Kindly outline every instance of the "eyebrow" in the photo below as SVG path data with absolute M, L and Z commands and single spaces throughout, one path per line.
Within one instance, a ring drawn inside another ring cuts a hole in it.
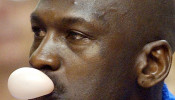
M 84 19 L 85 18 L 78 17 L 74 16 L 76 17 L 67 16 L 69 17 L 65 17 L 61 19 L 61 23 L 67 23 L 71 24 L 80 23 L 87 23 L 89 22 Z M 30 17 L 31 21 L 35 21 L 42 22 L 42 20 L 37 14 L 33 13 L 30 15 Z M 56 20 L 56 22 L 57 22 L 57 21 Z
M 56 26 L 67 27 L 74 25 L 79 25 L 89 27 L 95 27 L 93 23 L 92 23 L 88 20 L 87 20 L 84 18 L 80 16 L 64 16 L 60 19 L 55 19 L 54 23 Z M 34 13 L 32 13 L 30 17 L 31 17 L 31 23 L 33 23 L 33 25 L 38 24 L 45 27 L 46 26 L 48 25 L 44 22 L 44 21 L 38 14 Z
M 64 17 L 61 21 L 61 23 L 66 24 L 70 23 L 69 24 L 83 23 L 90 23 L 88 22 L 83 18 L 79 17 Z

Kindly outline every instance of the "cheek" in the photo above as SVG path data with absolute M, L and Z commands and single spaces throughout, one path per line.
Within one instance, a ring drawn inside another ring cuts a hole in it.
M 82 57 L 87 60 L 92 60 L 99 59 L 100 60 L 101 59 L 100 52 L 101 50 L 99 49 L 101 49 L 98 43 L 95 43 L 85 49 L 82 53 Z
M 103 59 L 100 54 L 100 46 L 96 43 L 92 44 L 92 45 L 87 47 L 87 48 L 82 49 L 81 51 L 75 53 L 79 56 L 74 59 L 71 59 L 67 60 L 69 59 L 65 60 L 70 62 L 66 63 L 68 65 L 65 65 L 67 77 L 71 80 L 80 80 L 87 79 L 92 76 L 97 76 L 98 73 L 99 75 L 100 70 L 103 69 L 104 65 L 101 63 L 103 63 Z
M 67 68 L 66 73 L 67 78 L 68 82 L 67 85 L 68 91 L 72 93 L 72 94 L 79 95 L 80 97 L 82 96 L 82 100 L 83 100 L 83 98 L 94 97 L 91 95 L 95 94 L 96 87 L 97 88 L 101 85 L 99 85 L 104 75 L 103 70 L 104 72 L 104 64 L 103 66 L 98 63 L 88 63 L 90 64 L 84 63 L 80 63 L 82 64 L 79 64 L 75 65 L 70 67 L 72 68 Z M 88 100 L 92 100 L 94 99 L 90 99 Z
M 93 41 L 92 42 L 86 45 L 77 45 L 79 46 L 75 45 L 69 45 L 69 48 L 77 55 L 82 59 L 85 61 L 92 58 L 96 58 L 100 56 L 101 46 L 100 48 L 100 43 Z

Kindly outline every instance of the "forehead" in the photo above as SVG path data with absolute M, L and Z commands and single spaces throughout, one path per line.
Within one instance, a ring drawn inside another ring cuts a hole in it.
M 63 16 L 68 14 L 68 16 L 75 16 L 75 15 L 79 17 L 83 17 L 85 20 L 90 21 L 90 19 L 94 18 L 101 19 L 105 18 L 105 16 L 112 13 L 114 15 L 120 15 L 125 14 L 128 10 L 130 6 L 131 2 L 127 0 L 40 0 L 40 1 L 35 11 L 35 13 L 42 14 L 47 14 L 45 15 L 51 14 L 56 17 L 60 16 L 61 15 Z
M 86 10 L 84 9 L 92 11 L 94 9 L 116 9 L 116 10 L 122 7 L 123 8 L 127 5 L 125 4 L 132 3 L 127 1 L 129 0 L 40 0 L 40 4 L 45 6 L 47 8 L 54 8 L 52 7 L 57 8 L 57 7 L 61 8 L 59 7 L 68 8 L 77 8 L 77 9 L 81 8 L 81 10 Z

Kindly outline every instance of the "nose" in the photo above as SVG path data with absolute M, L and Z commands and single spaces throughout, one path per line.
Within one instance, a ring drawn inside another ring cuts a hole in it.
M 56 70 L 61 66 L 60 56 L 58 56 L 58 53 L 56 48 L 53 42 L 51 41 L 53 40 L 45 39 L 40 45 L 33 53 L 30 57 L 29 62 L 31 66 L 37 69 L 47 69 L 55 71 Z
M 61 63 L 60 62 L 55 56 L 44 54 L 42 54 L 38 52 L 37 52 L 33 54 L 30 58 L 29 62 L 31 66 L 37 69 L 42 69 L 53 70 L 53 71 L 57 70 L 60 66 Z

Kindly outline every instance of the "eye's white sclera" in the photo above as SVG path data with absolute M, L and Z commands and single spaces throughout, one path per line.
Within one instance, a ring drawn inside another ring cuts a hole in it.
M 10 92 L 15 98 L 23 100 L 36 98 L 39 97 L 49 94 L 53 91 L 54 87 L 54 85 L 52 81 L 47 75 L 40 71 L 36 69 L 32 68 L 24 67 L 25 68 L 20 68 L 13 72 L 10 76 L 8 80 L 8 88 Z

